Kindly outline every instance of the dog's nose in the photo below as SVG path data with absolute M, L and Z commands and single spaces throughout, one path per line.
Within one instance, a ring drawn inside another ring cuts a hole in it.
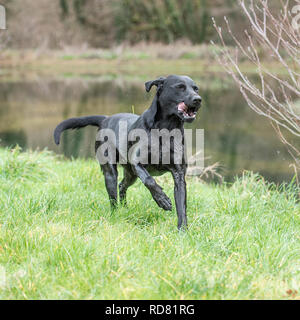
M 203 99 L 199 96 L 195 96 L 197 97 L 194 97 L 192 101 L 194 106 L 196 106 L 200 105 L 200 104 L 202 100 Z

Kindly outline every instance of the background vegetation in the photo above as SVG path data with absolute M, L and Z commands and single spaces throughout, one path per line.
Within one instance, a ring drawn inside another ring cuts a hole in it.
M 237 103 L 240 94 L 227 75 L 221 73 L 209 42 L 218 38 L 209 17 L 215 16 L 217 25 L 222 25 L 224 15 L 229 17 L 232 32 L 243 45 L 245 20 L 235 0 L 52 0 L 1 0 L 7 11 L 7 30 L 0 32 L 0 136 L 7 145 L 21 144 L 30 149 L 24 153 L 18 148 L 0 148 L 0 299 L 299 299 L 300 221 L 299 188 L 294 181 L 280 185 L 266 182 L 259 174 L 245 172 L 232 183 L 218 185 L 201 183 L 197 178 L 188 178 L 188 206 L 189 232 L 176 232 L 176 211 L 166 212 L 159 209 L 141 183 L 137 182 L 128 192 L 128 208 L 120 208 L 111 215 L 103 177 L 95 160 L 66 160 L 47 151 L 33 153 L 30 148 L 42 148 L 52 146 L 52 130 L 58 122 L 67 117 L 96 113 L 112 114 L 115 110 L 131 112 L 133 103 L 136 111 L 140 114 L 149 102 L 145 96 L 143 82 L 159 75 L 173 73 L 188 74 L 200 83 L 209 130 L 214 132 L 207 144 L 217 152 L 217 161 L 227 159 L 227 166 L 233 169 L 237 163 L 263 173 L 276 172 L 277 178 L 288 170 L 290 160 L 272 143 L 274 134 L 263 125 L 262 135 L 256 132 L 252 116 L 244 116 L 245 101 Z M 65 155 L 79 154 L 80 145 L 88 146 L 94 138 L 94 131 L 64 139 Z M 287 76 L 286 70 L 259 47 L 258 52 L 267 70 L 283 79 Z M 256 85 L 257 67 L 253 67 L 246 55 L 239 65 L 241 71 Z M 172 200 L 173 184 L 169 175 L 157 179 Z M 230 55 L 236 53 L 226 32 L 224 38 Z M 269 1 L 271 10 L 281 1 Z M 262 172 L 263 163 L 267 163 L 268 171 Z
M 7 8 L 8 14 L 7 24 L 8 28 L 7 32 L 1 36 L 5 39 L 7 46 L 18 48 L 62 48 L 69 46 L 110 47 L 119 43 L 125 42 L 130 44 L 145 41 L 170 43 L 177 40 L 186 40 L 195 43 L 208 43 L 211 39 L 216 39 L 216 34 L 213 29 L 210 16 L 214 16 L 222 21 L 225 14 L 233 19 L 233 29 L 239 33 L 244 26 L 244 19 L 238 8 L 237 1 L 231 0 L 184 0 L 154 0 L 150 1 L 140 0 L 57 0 L 50 1 L 46 0 L 21 0 L 4 0 L 0 2 Z

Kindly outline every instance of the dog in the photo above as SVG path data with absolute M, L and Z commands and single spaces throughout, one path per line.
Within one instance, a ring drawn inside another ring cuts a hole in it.
M 183 154 L 179 162 L 175 161 L 176 144 L 173 139 L 170 144 L 170 162 L 165 164 L 162 160 L 164 155 L 162 148 L 164 144 L 161 138 L 159 139 L 157 152 L 154 154 L 151 142 L 150 134 L 152 130 L 177 130 L 181 135 L 181 142 L 184 147 L 184 123 L 194 121 L 201 105 L 202 99 L 199 94 L 199 88 L 191 78 L 187 76 L 171 75 L 167 77 L 162 77 L 145 83 L 145 88 L 148 93 L 154 85 L 157 89 L 155 96 L 149 108 L 139 116 L 134 114 L 121 113 L 110 116 L 99 115 L 67 119 L 59 124 L 54 131 L 55 144 L 59 145 L 61 133 L 65 130 L 82 128 L 89 125 L 98 127 L 100 131 L 105 128 L 117 134 L 113 144 L 108 142 L 108 145 L 115 148 L 116 162 L 109 161 L 104 163 L 97 154 L 104 142 L 97 139 L 95 146 L 96 155 L 104 175 L 106 187 L 112 209 L 116 209 L 118 196 L 118 176 L 117 163 L 124 167 L 124 176 L 119 185 L 119 196 L 121 204 L 126 204 L 126 190 L 139 178 L 149 191 L 159 207 L 165 210 L 172 210 L 172 202 L 152 176 L 161 175 L 170 171 L 174 180 L 174 195 L 178 219 L 177 226 L 179 230 L 187 229 L 186 200 L 186 179 L 187 162 Z M 149 144 L 146 148 L 146 153 L 141 157 L 140 151 L 132 141 L 127 144 L 127 139 L 121 143 L 121 137 L 130 134 L 134 130 L 143 130 L 146 134 Z M 126 132 L 119 132 L 121 121 L 127 125 Z M 154 164 L 147 160 L 154 155 L 158 157 L 158 161 Z M 125 150 L 131 150 L 130 154 L 122 157 L 125 145 Z M 128 162 L 123 160 L 127 157 Z

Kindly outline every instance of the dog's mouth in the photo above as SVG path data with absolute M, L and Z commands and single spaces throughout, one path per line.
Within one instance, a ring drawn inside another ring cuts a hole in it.
M 193 121 L 196 117 L 197 112 L 197 108 L 195 107 L 189 107 L 183 102 L 182 102 L 177 105 L 178 112 L 181 117 L 184 121 Z

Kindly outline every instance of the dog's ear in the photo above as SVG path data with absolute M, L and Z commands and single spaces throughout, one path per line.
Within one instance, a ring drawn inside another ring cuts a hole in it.
M 157 88 L 160 88 L 163 84 L 166 78 L 162 77 L 159 78 L 155 80 L 152 80 L 145 83 L 145 87 L 147 92 L 149 92 L 151 89 L 153 85 L 157 86 Z
M 158 98 L 157 94 L 156 94 L 152 102 L 150 107 L 142 114 L 142 117 L 144 120 L 145 125 L 149 128 L 152 128 L 154 124 L 156 115 L 157 114 L 158 106 Z
M 158 95 L 162 87 L 166 78 L 161 77 L 155 80 L 149 81 L 145 83 L 145 88 L 148 93 L 151 89 L 153 85 L 157 86 L 157 92 L 155 96 L 149 109 L 146 110 L 143 115 L 142 115 L 145 122 L 145 124 L 148 128 L 152 128 L 154 124 L 158 108 Z

